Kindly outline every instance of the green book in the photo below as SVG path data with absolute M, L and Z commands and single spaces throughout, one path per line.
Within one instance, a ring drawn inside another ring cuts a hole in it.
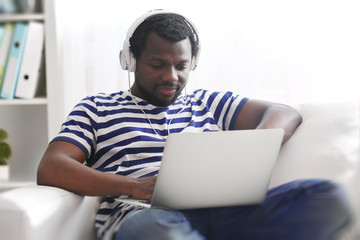
M 14 23 L 7 23 L 3 24 L 3 32 L 1 40 L 0 49 L 0 90 L 1 90 L 3 82 L 5 69 L 6 68 L 7 60 L 13 35 L 14 31 Z

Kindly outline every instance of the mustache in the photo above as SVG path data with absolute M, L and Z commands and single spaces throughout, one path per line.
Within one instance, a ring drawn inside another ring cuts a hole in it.
M 155 84 L 156 89 L 158 87 L 173 87 L 177 89 L 178 91 L 181 87 L 182 86 L 178 83 L 172 82 L 162 82 L 164 83 L 159 83 Z

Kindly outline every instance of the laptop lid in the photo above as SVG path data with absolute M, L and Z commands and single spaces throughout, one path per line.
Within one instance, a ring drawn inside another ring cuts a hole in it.
M 158 175 L 151 205 L 179 209 L 186 209 L 256 204 L 260 203 L 265 199 L 273 169 L 277 159 L 284 133 L 284 129 L 266 129 L 262 130 L 244 130 L 213 132 L 193 133 L 183 133 L 170 135 L 167 139 L 164 150 L 161 167 Z

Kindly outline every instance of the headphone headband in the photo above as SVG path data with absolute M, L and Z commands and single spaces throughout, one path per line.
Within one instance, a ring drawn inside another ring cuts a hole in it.
M 189 26 L 192 30 L 196 41 L 198 45 L 198 50 L 196 55 L 192 57 L 191 66 L 191 70 L 195 70 L 197 65 L 200 51 L 200 44 L 197 30 L 190 20 L 184 16 L 175 12 L 167 10 L 160 9 L 156 10 L 152 10 L 139 17 L 130 27 L 127 32 L 126 37 L 123 44 L 123 48 L 120 52 L 119 59 L 120 57 L 120 64 L 123 70 L 126 70 L 130 72 L 134 72 L 136 68 L 136 60 L 132 53 L 130 49 L 130 39 L 137 28 L 143 22 L 150 17 L 161 14 L 174 14 L 184 17 L 185 21 Z

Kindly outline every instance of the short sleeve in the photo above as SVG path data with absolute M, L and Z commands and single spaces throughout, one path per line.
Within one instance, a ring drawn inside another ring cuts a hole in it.
M 94 150 L 94 146 L 96 141 L 96 123 L 98 118 L 96 104 L 93 97 L 88 97 L 83 99 L 80 103 L 76 105 L 68 116 L 66 120 L 63 124 L 59 133 L 52 141 L 64 141 L 69 142 L 77 146 L 83 150 L 89 159 Z

